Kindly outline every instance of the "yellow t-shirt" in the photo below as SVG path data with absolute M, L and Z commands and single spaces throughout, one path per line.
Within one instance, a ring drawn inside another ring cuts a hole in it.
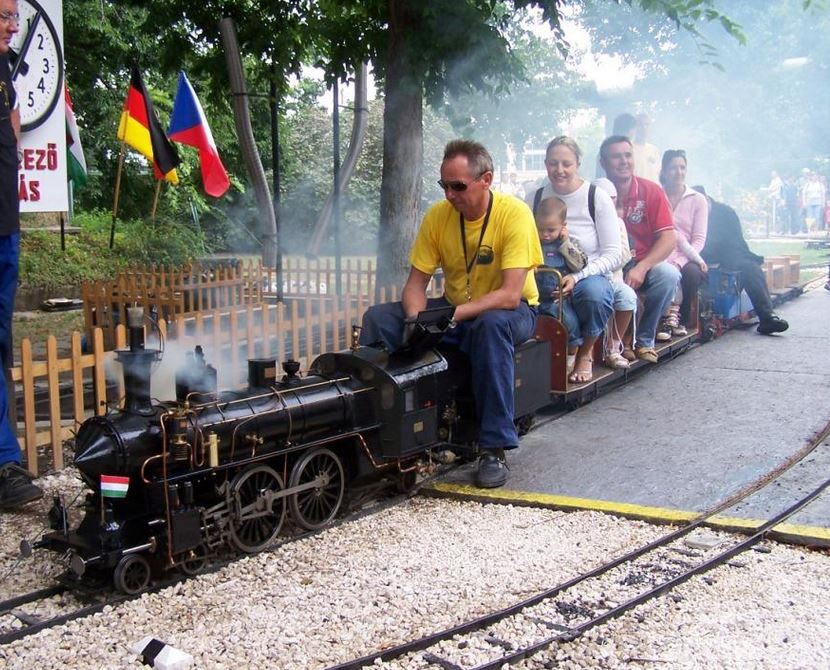
M 478 244 L 485 215 L 474 221 L 464 221 L 468 263 L 478 251 L 477 259 L 470 272 L 471 294 L 474 299 L 499 288 L 502 281 L 502 270 L 524 268 L 529 270 L 521 295 L 532 306 L 538 305 L 538 291 L 532 270 L 543 264 L 541 247 L 532 212 L 524 202 L 513 196 L 493 191 L 493 205 L 487 228 L 479 249 Z M 441 266 L 445 279 L 445 296 L 454 306 L 466 302 L 467 275 L 461 238 L 460 215 L 446 199 L 433 205 L 427 212 L 419 230 L 410 255 L 410 263 L 416 269 L 431 276 Z

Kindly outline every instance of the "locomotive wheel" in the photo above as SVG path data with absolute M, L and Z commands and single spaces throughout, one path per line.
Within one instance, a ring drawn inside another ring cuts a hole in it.
M 398 473 L 395 482 L 395 487 L 398 493 L 404 494 L 408 494 L 414 491 L 418 482 L 417 477 L 417 473 L 414 469 L 406 472 Z
M 113 580 L 116 589 L 126 594 L 132 595 L 138 593 L 147 587 L 150 581 L 151 573 L 150 564 L 144 556 L 137 554 L 130 554 L 121 558 L 114 571 Z
M 289 481 L 289 488 L 311 482 L 321 476 L 323 484 L 294 494 L 289 497 L 289 507 L 293 519 L 302 527 L 309 530 L 315 530 L 323 527 L 334 518 L 342 503 L 345 489 L 345 476 L 341 461 L 333 452 L 326 448 L 317 448 L 306 453 L 297 461 L 292 470 Z
M 280 531 L 286 514 L 285 498 L 280 498 L 272 501 L 270 508 L 264 495 L 267 491 L 278 492 L 283 489 L 283 482 L 278 473 L 268 466 L 260 465 L 251 468 L 237 475 L 231 486 L 231 493 L 233 497 L 231 529 L 231 539 L 234 546 L 245 553 L 256 553 L 267 547 Z
M 198 575 L 204 570 L 207 565 L 207 550 L 204 545 L 200 545 L 185 555 L 177 567 L 186 575 L 191 576 Z

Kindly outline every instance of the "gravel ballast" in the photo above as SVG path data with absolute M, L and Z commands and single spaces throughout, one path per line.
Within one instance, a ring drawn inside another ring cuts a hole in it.
M 0 661 L 8 668 L 134 668 L 143 666 L 127 647 L 148 634 L 194 655 L 196 668 L 322 668 L 478 617 L 562 582 L 667 533 L 666 528 L 592 512 L 561 512 L 535 508 L 416 498 L 401 505 L 258 555 L 243 557 L 223 569 L 0 648 Z M 688 582 L 669 594 L 571 642 L 558 645 L 514 667 L 611 668 L 825 668 L 830 666 L 830 599 L 830 555 L 768 543 L 769 552 L 746 552 L 727 565 Z M 45 586 L 56 569 L 52 557 L 41 552 L 14 567 L 14 575 L 0 583 L 0 599 Z M 48 506 L 45 502 L 35 513 L 2 516 L 1 575 L 12 567 L 20 534 L 31 538 Z M 391 668 L 426 668 L 426 664 L 417 657 L 387 664 Z M 74 487 L 70 474 L 53 484 Z M 472 664 L 480 660 L 469 650 Z

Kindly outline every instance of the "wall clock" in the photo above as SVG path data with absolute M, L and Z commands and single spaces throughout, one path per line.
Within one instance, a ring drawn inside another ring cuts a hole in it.
M 22 131 L 26 132 L 36 128 L 46 121 L 63 95 L 62 87 L 63 77 L 63 50 L 56 30 L 50 18 L 36 0 L 19 0 L 19 30 L 10 44 L 12 55 L 12 78 L 19 97 L 19 103 Z

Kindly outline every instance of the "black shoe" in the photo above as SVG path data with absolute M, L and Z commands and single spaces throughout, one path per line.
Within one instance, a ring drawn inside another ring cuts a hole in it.
M 481 488 L 495 488 L 504 485 L 508 477 L 508 469 L 503 449 L 483 449 L 482 455 L 480 456 L 476 479 L 477 486 Z
M 9 463 L 0 468 L 0 509 L 8 509 L 40 499 L 43 495 L 43 491 L 32 483 L 33 478 L 25 469 L 14 463 Z
M 759 325 L 757 328 L 757 332 L 763 334 L 771 334 L 786 331 L 789 326 L 788 322 L 775 315 L 775 313 L 761 320 Z

